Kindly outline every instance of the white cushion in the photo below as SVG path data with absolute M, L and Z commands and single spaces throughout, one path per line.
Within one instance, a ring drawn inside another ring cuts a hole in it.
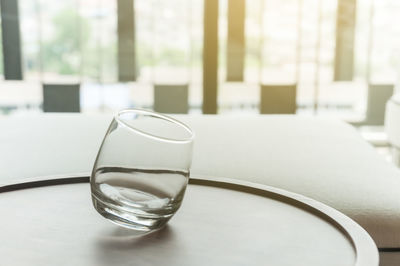
M 266 184 L 302 194 L 323 202 L 341 211 L 351 217 L 368 231 L 379 247 L 400 247 L 400 171 L 381 158 L 370 145 L 366 143 L 352 127 L 340 121 L 323 119 L 286 116 L 176 116 L 191 126 L 196 132 L 192 169 L 192 175 L 228 177 Z M 100 143 L 111 118 L 110 116 L 62 115 L 46 115 L 27 117 L 12 117 L 0 120 L 0 181 L 35 176 L 81 172 L 87 172 L 91 170 Z

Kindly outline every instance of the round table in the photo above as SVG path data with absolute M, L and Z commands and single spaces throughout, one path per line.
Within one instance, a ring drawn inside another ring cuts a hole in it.
M 54 178 L 36 178 L 17 183 L 7 184 L 0 187 L 0 232 L 1 240 L 0 251 L 1 265 L 200 265 L 275 265 L 372 266 L 378 266 L 378 254 L 375 244 L 366 232 L 350 218 L 323 204 L 300 195 L 271 187 L 228 179 L 220 179 L 191 178 L 181 208 L 164 228 L 156 232 L 142 236 L 135 235 L 133 231 L 116 226 L 99 215 L 92 206 L 88 176 L 61 177 Z

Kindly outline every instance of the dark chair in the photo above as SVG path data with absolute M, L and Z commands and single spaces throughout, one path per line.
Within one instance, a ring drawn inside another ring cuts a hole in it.
M 383 125 L 385 117 L 385 107 L 387 102 L 393 94 L 394 88 L 394 84 L 369 84 L 368 89 L 368 96 L 367 105 L 366 118 L 363 124 L 368 125 Z
M 188 84 L 174 85 L 170 85 L 154 84 L 154 111 L 164 113 L 176 113 L 187 114 L 189 109 L 188 100 Z
M 43 84 L 43 112 L 80 112 L 80 84 Z
M 269 85 L 261 85 L 260 110 L 260 114 L 294 114 L 296 111 L 296 98 L 297 84 L 273 85 L 267 84 Z

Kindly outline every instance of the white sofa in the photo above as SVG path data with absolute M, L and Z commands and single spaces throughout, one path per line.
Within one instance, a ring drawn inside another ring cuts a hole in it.
M 192 175 L 235 178 L 269 185 L 306 195 L 333 207 L 351 217 L 368 231 L 380 249 L 381 266 L 400 266 L 400 170 L 382 159 L 369 144 L 365 142 L 351 126 L 336 120 L 287 116 L 176 116 L 192 127 L 196 133 L 192 169 Z M 48 114 L 28 117 L 11 117 L 0 119 L 0 182 L 35 176 L 86 172 L 90 171 L 102 138 L 111 118 L 110 116 L 92 116 L 77 114 Z

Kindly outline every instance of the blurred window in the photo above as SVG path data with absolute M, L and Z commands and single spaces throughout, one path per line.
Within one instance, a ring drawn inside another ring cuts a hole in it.
M 114 111 L 121 108 L 134 107 L 152 108 L 154 101 L 154 85 L 188 86 L 189 112 L 201 112 L 203 85 L 203 0 L 134 0 L 134 41 L 136 80 L 122 83 L 118 81 L 118 1 L 96 0 L 18 0 L 21 43 L 23 81 L 10 81 L 4 80 L 4 64 L 0 63 L 0 74 L 3 78 L 0 84 L 0 113 L 41 111 L 42 99 L 42 83 L 81 84 L 81 110 L 85 112 Z M 228 0 L 219 0 L 218 77 L 218 113 L 238 112 L 259 113 L 261 85 L 297 85 L 297 114 L 317 114 L 344 117 L 365 115 L 368 84 L 393 84 L 400 75 L 400 24 L 396 23 L 400 7 L 399 0 L 357 0 L 355 5 L 343 6 L 344 10 L 354 8 L 354 55 L 353 78 L 349 81 L 335 81 L 335 54 L 338 34 L 337 19 L 338 1 L 302 0 L 246 0 L 237 6 L 244 6 L 244 48 L 231 46 L 229 54 L 238 57 L 230 62 L 240 62 L 240 51 L 244 51 L 243 81 L 227 81 L 227 58 L 229 11 Z M 2 49 L 0 55 L 1 62 L 4 58 Z M 235 27 L 241 27 L 239 22 Z

